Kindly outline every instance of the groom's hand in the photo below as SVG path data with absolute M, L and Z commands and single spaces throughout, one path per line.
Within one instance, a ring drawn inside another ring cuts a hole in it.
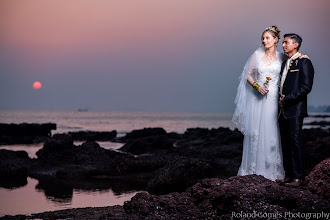
M 279 102 L 282 107 L 285 103 L 284 99 L 285 95 L 281 95 L 280 100 Z

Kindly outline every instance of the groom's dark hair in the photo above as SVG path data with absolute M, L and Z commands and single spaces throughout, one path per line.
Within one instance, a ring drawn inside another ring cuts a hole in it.
M 289 34 L 285 34 L 284 37 L 284 38 L 287 37 L 291 37 L 289 38 L 293 40 L 293 41 L 298 43 L 298 47 L 297 50 L 299 51 L 302 41 L 302 39 L 298 34 L 290 33 Z

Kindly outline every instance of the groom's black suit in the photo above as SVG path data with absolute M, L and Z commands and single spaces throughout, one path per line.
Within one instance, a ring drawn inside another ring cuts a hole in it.
M 304 117 L 308 116 L 307 109 L 307 95 L 312 89 L 314 74 L 314 69 L 310 60 L 305 58 L 300 59 L 296 58 L 291 61 L 283 86 L 282 93 L 286 97 L 284 98 L 285 104 L 279 107 L 279 122 L 281 138 L 284 168 L 286 172 L 286 177 L 297 179 L 304 179 L 304 170 L 302 142 L 302 126 Z M 283 61 L 281 72 L 282 74 L 287 61 Z

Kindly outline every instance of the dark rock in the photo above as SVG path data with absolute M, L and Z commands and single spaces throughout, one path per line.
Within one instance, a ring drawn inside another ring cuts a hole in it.
M 99 176 L 107 176 L 112 177 L 117 176 L 136 175 L 141 176 L 141 173 L 144 173 L 141 178 L 143 179 L 147 177 L 146 181 L 150 178 L 150 174 L 166 164 L 166 162 L 152 157 L 146 157 L 136 158 L 129 154 L 116 152 L 111 150 L 107 150 L 100 147 L 98 143 L 94 142 L 86 142 L 79 146 L 73 145 L 73 141 L 71 135 L 54 135 L 54 138 L 46 143 L 42 149 L 37 152 L 37 163 L 30 172 L 33 177 L 38 178 L 42 176 L 53 176 L 64 179 L 71 178 L 91 178 Z
M 237 130 L 232 131 L 228 128 L 224 128 L 212 129 L 211 130 L 202 128 L 197 128 L 193 129 L 187 129 L 187 130 L 183 135 L 180 141 L 177 142 L 177 146 L 180 147 L 185 147 L 198 146 L 202 147 L 207 146 L 215 146 L 224 144 L 228 145 L 228 144 L 237 146 L 242 144 L 243 139 L 243 135 L 236 129 Z
M 180 157 L 177 157 L 165 166 L 157 171 L 154 177 L 149 181 L 148 186 L 148 191 L 157 194 L 163 194 L 176 191 L 179 192 L 184 190 L 196 183 L 199 180 L 210 176 L 211 172 L 211 165 L 207 162 L 199 160 L 188 159 Z
M 136 180 L 136 190 L 146 190 L 153 194 L 161 194 L 173 192 L 181 192 L 204 178 L 216 177 L 220 179 L 224 179 L 236 175 L 241 162 L 243 135 L 237 130 L 232 131 L 228 128 L 208 129 L 201 128 L 189 129 L 183 134 L 171 133 L 167 134 L 164 129 L 153 128 L 133 131 L 126 138 L 127 143 L 123 148 L 127 153 L 103 149 L 95 142 L 86 142 L 79 146 L 73 145 L 73 135 L 56 135 L 44 144 L 44 148 L 37 152 L 38 159 L 34 160 L 33 166 L 27 167 L 25 173 L 40 180 L 45 177 L 50 178 L 54 182 L 70 182 L 70 188 L 77 188 L 92 188 L 93 183 L 98 187 L 115 187 L 109 183 L 117 179 L 118 191 L 122 191 L 120 184 L 125 184 L 127 189 L 134 190 L 134 184 L 128 184 L 129 181 Z M 329 130 L 315 129 L 305 129 L 303 134 L 304 140 L 304 152 L 306 163 L 306 173 L 308 174 L 313 167 L 323 160 L 330 157 L 329 147 Z M 104 179 L 104 186 L 100 183 L 97 179 Z M 43 187 L 51 193 L 51 188 Z M 131 153 L 139 155 L 134 157 Z M 313 191 L 317 192 L 316 187 Z M 17 172 L 13 170 L 8 172 Z
M 133 130 L 133 131 L 129 133 L 125 136 L 119 139 L 121 140 L 126 142 L 126 141 L 139 139 L 141 138 L 152 137 L 166 135 L 166 131 L 162 128 L 143 128 L 145 129 L 137 130 Z
M 152 137 L 142 138 L 135 140 L 130 141 L 123 146 L 119 150 L 131 153 L 137 155 L 147 153 L 163 153 L 169 150 L 173 149 L 173 141 L 168 138 L 168 137 L 164 136 L 160 136 L 158 137 Z
M 194 203 L 193 199 L 189 195 L 189 193 L 172 193 L 167 195 L 157 196 L 153 196 L 149 194 L 145 193 L 140 193 L 135 196 L 129 202 L 125 202 L 124 206 L 125 214 L 122 216 L 126 219 L 132 218 L 133 219 L 197 219 L 206 219 L 207 215 L 200 210 Z M 102 218 L 105 219 L 110 219 L 108 218 Z
M 306 174 L 307 174 L 318 164 L 322 161 L 330 157 L 330 129 L 326 130 L 321 129 L 317 128 L 319 129 L 304 129 L 303 132 L 303 137 L 304 143 L 303 147 L 304 151 L 304 158 L 305 162 Z
M 186 136 L 195 136 L 200 137 L 205 136 L 209 134 L 209 129 L 207 128 L 188 128 L 184 134 Z
M 120 153 L 104 149 L 94 142 L 86 142 L 80 146 L 74 146 L 72 135 L 54 135 L 53 139 L 45 144 L 44 148 L 37 153 L 39 166 L 45 167 L 47 169 L 34 169 L 31 173 L 35 178 L 43 174 L 54 176 L 59 179 L 74 179 L 92 178 L 100 176 L 129 178 L 134 177 L 141 180 L 139 185 L 147 186 L 146 190 L 155 194 L 159 194 L 177 191 L 182 191 L 196 183 L 199 180 L 206 177 L 214 177 L 227 178 L 237 173 L 241 158 L 242 134 L 237 131 L 231 131 L 227 128 L 211 129 L 189 129 L 185 134 L 181 135 L 174 133 L 168 134 L 162 129 L 154 128 L 156 129 L 146 129 L 133 131 L 127 138 L 128 142 L 121 150 L 141 156 L 135 157 L 129 154 Z M 173 141 L 176 141 L 176 147 L 173 147 Z
M 296 188 L 292 188 L 279 185 L 261 176 L 253 175 L 247 175 L 249 176 L 237 177 L 232 177 L 226 180 L 212 179 L 206 179 L 186 191 L 190 192 L 195 204 L 205 213 L 209 213 L 211 216 L 228 217 L 226 218 L 232 217 L 232 212 L 238 213 L 242 212 L 247 213 L 280 213 L 284 216 L 286 212 L 319 212 L 327 210 L 330 206 L 329 201 L 323 199 L 312 193 L 307 190 Z
M 329 200 L 330 200 L 330 158 L 328 158 L 316 166 L 306 178 L 306 180 L 307 188 L 313 192 L 314 192 L 320 195 Z
M 139 193 L 129 201 L 125 202 L 124 207 L 118 206 L 99 208 L 93 208 L 73 209 L 42 213 L 29 216 L 18 216 L 14 217 L 6 216 L 5 219 L 34 219 L 38 218 L 45 219 L 97 219 L 103 220 L 114 219 L 216 219 L 230 219 L 234 218 L 241 219 L 303 219 L 296 215 L 304 213 L 328 213 L 330 205 L 329 201 L 303 188 L 294 188 L 281 185 L 256 175 L 247 175 L 249 176 L 232 177 L 225 180 L 215 178 L 211 179 L 205 179 L 185 191 L 181 193 L 175 192 L 165 195 L 151 195 L 147 193 Z
M 213 172 L 213 177 L 226 178 L 236 175 L 241 162 L 242 152 L 243 135 L 237 130 L 231 131 L 230 129 L 226 128 L 210 129 L 212 130 L 196 128 L 198 129 L 189 129 L 183 136 L 176 144 L 176 148 L 174 152 L 181 156 L 185 157 L 192 158 L 209 161 L 212 166 Z
M 115 139 L 117 135 L 117 131 L 114 130 L 110 132 L 103 132 L 87 131 L 71 132 L 67 133 L 72 136 L 73 140 L 80 141 L 90 141 L 88 142 L 97 141 L 111 141 Z
M 61 210 L 51 212 L 47 212 L 35 214 L 33 214 L 26 216 L 22 215 L 12 216 L 7 215 L 3 217 L 0 217 L 1 220 L 24 220 L 31 219 L 38 220 L 36 219 L 54 220 L 56 219 L 61 220 L 59 219 L 66 220 L 74 220 L 72 219 L 81 220 L 86 220 L 99 219 L 103 216 L 107 215 L 112 216 L 111 219 L 114 220 L 118 219 L 116 220 L 123 219 L 121 218 L 125 213 L 123 208 L 124 207 L 116 205 L 118 206 L 104 207 L 84 208 L 80 208 Z
M 47 141 L 48 139 L 51 135 L 51 130 L 56 130 L 56 124 L 51 123 L 41 124 L 30 124 L 26 123 L 18 124 L 6 124 L 0 123 L 0 145 L 9 144 L 24 144 L 41 143 Z
M 322 127 L 325 126 L 329 126 L 330 124 L 330 122 L 328 121 L 312 121 L 314 122 L 306 123 L 304 124 L 307 125 L 318 125 Z
M 13 151 L 2 149 L 0 151 L 0 186 L 2 187 L 9 188 L 23 186 L 27 183 L 27 180 L 28 172 L 32 162 L 32 159 L 29 158 L 27 153 L 24 151 Z
M 328 201 L 306 190 L 282 186 L 275 183 L 260 176 L 254 175 L 239 177 L 232 177 L 226 180 L 214 179 L 206 179 L 188 189 L 182 193 L 172 193 L 165 195 L 157 196 L 144 193 L 140 193 L 133 197 L 131 201 L 125 202 L 124 207 L 125 213 L 120 216 L 124 219 L 186 219 L 190 218 L 195 219 L 230 219 L 235 215 L 239 216 L 242 213 L 247 213 L 251 215 L 250 219 L 277 219 L 290 218 L 289 213 L 305 213 L 328 212 L 330 205 Z M 100 219 L 110 219 L 108 215 Z M 263 216 L 268 214 L 274 216 Z M 246 217 L 237 217 L 242 219 Z
M 325 118 L 330 117 L 330 115 L 324 115 L 320 114 L 322 115 L 310 115 L 307 117 L 314 118 Z M 329 108 L 330 110 L 330 105 Z M 328 112 L 329 112 L 329 111 L 328 110 Z
M 50 164 L 58 164 L 69 163 L 73 161 L 74 159 L 74 150 L 73 139 L 71 135 L 55 134 L 57 135 L 54 135 L 52 139 L 51 139 L 45 143 L 43 148 L 39 150 L 36 154 L 38 157 L 39 162 L 40 160 Z

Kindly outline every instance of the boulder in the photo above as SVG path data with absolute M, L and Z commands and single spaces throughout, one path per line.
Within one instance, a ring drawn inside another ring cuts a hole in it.
M 136 155 L 148 153 L 163 153 L 165 152 L 173 149 L 173 141 L 169 139 L 169 138 L 165 136 L 154 137 L 150 136 L 152 137 L 140 138 L 136 140 L 132 140 L 127 143 L 122 147 L 119 150 L 131 153 Z
M 0 145 L 11 144 L 24 144 L 41 143 L 46 141 L 50 138 L 51 134 L 51 130 L 56 130 L 56 124 L 52 123 L 38 124 L 30 124 L 26 123 L 18 124 L 8 124 L 0 123 Z
M 167 134 L 165 130 L 162 128 L 143 128 L 145 129 L 134 130 L 131 132 L 125 135 L 124 137 L 120 138 L 120 140 L 126 142 L 130 140 L 134 140 L 142 138 L 151 137 L 166 135 Z
M 330 158 L 328 158 L 323 161 L 316 166 L 306 178 L 306 182 L 307 188 L 313 192 L 318 194 L 329 200 L 330 200 Z
M 117 135 L 117 131 L 115 130 L 114 130 L 110 132 L 103 132 L 87 131 L 71 132 L 67 133 L 72 136 L 73 140 L 78 141 L 87 141 L 91 142 L 96 141 L 111 141 L 115 139 Z
M 304 143 L 303 147 L 306 172 L 307 174 L 318 164 L 325 159 L 330 157 L 330 129 L 326 130 L 321 129 L 317 128 L 318 129 L 304 129 L 303 132 L 303 137 Z
M 181 193 L 176 192 L 165 195 L 152 195 L 145 193 L 139 193 L 130 200 L 124 204 L 125 213 L 121 213 L 117 218 L 128 219 L 227 219 L 235 218 L 240 219 L 296 219 L 303 218 L 300 213 L 328 213 L 330 202 L 327 200 L 314 194 L 307 190 L 283 186 L 257 175 L 249 175 L 247 176 L 234 177 L 224 180 L 215 178 L 211 179 L 205 179 L 185 191 Z M 99 219 L 112 219 L 113 214 L 108 214 Z
M 0 186 L 2 187 L 9 188 L 23 186 L 27 184 L 27 180 L 28 172 L 32 163 L 32 159 L 29 158 L 27 153 L 24 151 L 13 151 L 2 149 L 0 149 Z
M 52 139 L 51 139 L 45 143 L 43 148 L 39 150 L 36 154 L 38 157 L 38 161 L 42 161 L 49 164 L 58 164 L 58 165 L 66 163 L 71 163 L 74 159 L 74 150 L 73 139 L 71 135 L 57 134 L 55 135 L 54 135 Z
M 170 162 L 162 168 L 157 171 L 152 179 L 148 182 L 148 191 L 154 194 L 163 194 L 171 192 L 179 192 L 184 190 L 196 183 L 198 180 L 202 179 L 211 175 L 211 166 L 208 162 L 200 160 L 189 159 L 180 157 L 177 157 Z

